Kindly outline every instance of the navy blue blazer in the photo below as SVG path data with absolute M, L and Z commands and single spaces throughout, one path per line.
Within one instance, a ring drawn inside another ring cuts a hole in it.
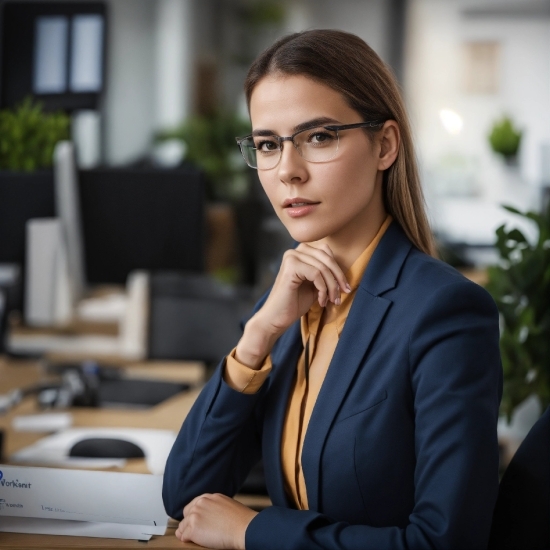
M 201 393 L 183 425 L 167 461 L 162 492 L 168 515 L 181 520 L 183 507 L 198 494 L 219 492 L 233 497 L 253 465 L 263 456 L 267 487 L 273 505 L 255 516 L 246 532 L 246 549 L 454 549 L 486 549 L 498 487 L 498 450 L 496 429 L 502 382 L 497 308 L 488 293 L 447 265 L 420 252 L 411 243 L 396 222 L 392 223 L 377 247 L 360 284 L 311 417 L 303 446 L 302 461 L 310 510 L 294 510 L 285 493 L 281 461 L 281 437 L 288 398 L 302 349 L 299 321 L 280 337 L 272 351 L 273 370 L 257 394 L 247 395 L 233 390 L 223 381 L 223 362 Z

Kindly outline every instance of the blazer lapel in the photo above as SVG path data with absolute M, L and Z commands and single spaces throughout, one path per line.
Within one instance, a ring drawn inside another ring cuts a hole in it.
M 393 222 L 388 229 L 377 247 L 362 279 L 321 389 L 309 423 L 302 452 L 302 464 L 307 488 L 309 508 L 313 510 L 320 510 L 319 486 L 320 482 L 320 470 L 323 447 L 333 422 L 379 327 L 383 320 L 392 302 L 380 295 L 396 286 L 397 280 L 404 262 L 412 246 L 397 223 Z M 368 362 L 363 368 L 369 368 Z
M 290 506 L 285 492 L 281 458 L 281 441 L 287 405 L 299 358 L 303 348 L 300 329 L 300 322 L 298 321 L 290 328 L 286 332 L 279 340 L 276 351 L 272 352 L 272 358 L 274 366 L 268 395 L 265 410 L 263 437 L 263 454 L 264 468 L 266 472 L 266 483 L 269 495 L 274 505 Z

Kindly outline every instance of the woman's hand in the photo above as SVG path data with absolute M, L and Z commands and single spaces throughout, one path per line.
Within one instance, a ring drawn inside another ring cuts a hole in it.
M 236 358 L 244 364 L 252 368 L 257 368 L 268 353 L 276 340 L 285 330 L 309 310 L 316 300 L 322 308 L 330 301 L 339 306 L 341 291 L 348 293 L 351 289 L 330 248 L 325 244 L 314 246 L 302 243 L 295 249 L 289 250 L 284 254 L 281 266 L 269 296 L 263 306 L 247 324 L 243 335 L 237 347 Z
M 309 310 L 316 300 L 322 308 L 330 301 L 339 305 L 341 290 L 348 291 L 347 287 L 348 283 L 330 248 L 326 245 L 312 246 L 308 244 L 301 244 L 295 249 L 289 250 L 284 254 L 282 263 L 271 292 L 261 311 L 261 315 L 272 327 L 273 331 L 280 334 Z
M 184 518 L 180 523 L 175 533 L 176 537 L 183 542 L 190 541 L 202 546 L 219 549 L 245 549 L 245 533 L 249 523 L 258 514 L 244 505 L 222 494 L 204 494 L 192 500 L 183 510 Z

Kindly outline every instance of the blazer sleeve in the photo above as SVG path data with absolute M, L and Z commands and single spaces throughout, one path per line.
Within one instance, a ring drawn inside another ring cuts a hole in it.
M 183 516 L 183 508 L 195 497 L 205 493 L 220 493 L 231 496 L 237 493 L 251 469 L 261 458 L 261 433 L 258 406 L 265 394 L 267 382 L 255 393 L 247 394 L 232 389 L 224 380 L 226 358 L 220 362 L 214 374 L 205 386 L 185 419 L 167 460 L 164 473 L 162 495 L 165 508 L 170 517 L 181 520 Z M 269 294 L 269 289 L 259 300 L 248 317 L 241 321 L 242 331 L 250 317 L 262 307 Z
M 415 419 L 415 503 L 407 525 L 378 527 L 337 522 L 320 513 L 273 507 L 260 512 L 248 526 L 246 534 L 246 549 L 334 549 L 343 550 L 482 549 L 487 547 L 492 515 L 498 489 L 498 446 L 496 430 L 502 383 L 499 343 L 498 312 L 492 299 L 484 289 L 465 280 L 446 285 L 433 292 L 417 313 L 412 329 L 402 337 L 409 339 L 409 367 Z
M 185 420 L 170 453 L 166 464 L 163 483 L 163 499 L 165 508 L 169 516 L 176 519 L 182 519 L 184 506 L 194 498 L 204 493 L 220 493 L 230 496 L 236 494 L 250 470 L 261 457 L 261 440 L 256 408 L 264 393 L 266 384 L 255 394 L 245 394 L 231 388 L 223 379 L 224 360 L 219 366 L 216 372 L 203 389 Z

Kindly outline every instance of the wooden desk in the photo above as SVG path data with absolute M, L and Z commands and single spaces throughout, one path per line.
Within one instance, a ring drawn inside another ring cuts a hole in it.
M 160 549 L 203 549 L 193 543 L 181 543 L 174 535 L 176 523 L 174 522 L 169 528 L 164 536 L 153 536 L 148 542 L 120 539 L 105 539 L 86 537 L 78 537 L 43 535 L 32 535 L 12 533 L 0 533 L 0 548 L 5 549 L 29 550 L 33 549 L 50 550 L 56 549 L 69 550 L 82 548 L 103 550 L 111 548 L 116 548 L 148 550 L 149 548 Z
M 75 427 L 123 427 L 169 429 L 177 432 L 200 391 L 204 381 L 205 369 L 201 363 L 177 362 L 149 362 L 125 365 L 127 376 L 142 378 L 148 377 L 170 381 L 191 383 L 195 388 L 165 401 L 152 409 L 140 410 L 118 409 L 95 409 L 75 408 L 71 409 Z M 131 540 L 41 535 L 32 535 L 0 532 L 0 549 L 60 549 L 67 550 L 75 548 L 101 549 L 112 548 L 138 548 L 142 550 L 149 548 L 161 549 L 178 548 L 182 549 L 201 548 L 192 543 L 182 543 L 175 538 L 174 533 L 178 523 L 172 520 L 165 536 L 154 536 L 146 543 Z M 43 437 L 44 433 L 16 432 L 10 427 L 15 416 L 40 412 L 35 399 L 27 398 L 5 415 L 0 415 L 0 429 L 4 429 L 4 460 L 0 463 L 11 464 L 7 459 L 11 454 Z M 0 355 L 0 393 L 5 393 L 15 388 L 27 386 L 49 379 L 37 361 L 9 361 Z M 260 509 L 270 505 L 269 498 L 242 495 L 235 497 L 242 503 L 253 508 Z M 130 459 L 123 471 L 137 473 L 149 473 L 144 459 Z
M 193 384 L 195 388 L 165 401 L 157 406 L 149 409 L 110 409 L 76 408 L 71 409 L 74 427 L 123 427 L 169 429 L 177 432 L 200 391 L 204 380 L 204 366 L 200 363 L 164 362 L 154 363 L 136 363 L 124 367 L 129 376 L 145 378 L 146 377 Z M 5 393 L 15 388 L 28 386 L 50 379 L 37 361 L 8 361 L 0 356 L 0 393 Z M 0 416 L 0 428 L 4 430 L 4 458 L 44 437 L 44 433 L 16 432 L 10 427 L 14 416 L 41 412 L 35 398 L 29 398 L 24 400 L 5 415 Z M 144 459 L 133 459 L 128 461 L 124 471 L 139 473 L 148 473 Z
M 151 409 L 144 410 L 112 409 L 91 409 L 77 408 L 71 409 L 75 427 L 93 426 L 154 428 L 178 431 L 184 418 L 198 395 L 204 379 L 204 367 L 199 363 L 168 363 L 144 363 L 126 366 L 127 372 L 134 377 L 150 377 L 179 382 L 186 382 L 196 385 L 195 389 L 172 398 Z M 27 549 L 58 549 L 86 548 L 90 549 L 123 548 L 200 548 L 192 543 L 184 544 L 175 538 L 174 533 L 177 523 L 173 521 L 165 536 L 154 536 L 146 543 L 131 540 L 42 535 L 31 535 L 0 532 L 0 548 Z M 8 456 L 16 451 L 42 438 L 45 434 L 17 432 L 11 429 L 12 419 L 18 415 L 40 412 L 35 399 L 29 398 L 24 400 L 5 415 L 0 416 L 0 428 L 4 430 L 4 463 L 9 464 Z M 0 394 L 16 388 L 48 380 L 38 361 L 9 361 L 0 355 Z M 139 473 L 148 473 L 144 459 L 131 459 L 123 471 Z

